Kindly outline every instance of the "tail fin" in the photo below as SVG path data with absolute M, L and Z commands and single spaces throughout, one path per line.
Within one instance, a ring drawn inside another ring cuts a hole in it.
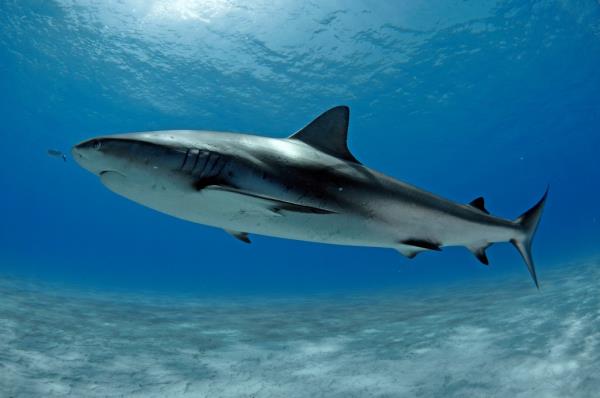
M 539 289 L 539 285 L 533 260 L 531 253 L 531 248 L 534 235 L 537 229 L 548 193 L 548 187 L 543 196 L 535 205 L 520 216 L 515 221 L 521 228 L 524 235 L 518 238 L 512 239 L 511 242 L 518 250 L 525 262 L 533 280 L 537 288 Z

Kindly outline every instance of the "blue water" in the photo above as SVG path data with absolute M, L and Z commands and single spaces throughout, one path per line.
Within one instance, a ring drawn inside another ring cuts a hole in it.
M 537 294 L 520 257 L 510 244 L 498 244 L 488 249 L 491 267 L 484 267 L 464 248 L 445 248 L 442 253 L 426 253 L 410 261 L 391 250 L 332 246 L 253 236 L 253 245 L 244 245 L 217 229 L 182 221 L 137 205 L 111 193 L 70 158 L 66 162 L 46 155 L 50 147 L 68 152 L 72 144 L 95 136 L 120 132 L 168 129 L 204 129 L 255 133 L 275 137 L 288 136 L 330 107 L 343 104 L 351 108 L 349 147 L 357 158 L 371 168 L 462 203 L 483 195 L 490 213 L 513 219 L 534 204 L 550 184 L 550 195 L 533 247 L 542 290 L 559 285 L 549 276 L 598 257 L 600 236 L 600 100 L 600 3 L 591 0 L 375 2 L 299 1 L 177 0 L 65 0 L 31 1 L 5 0 L 0 5 L 0 184 L 2 191 L 0 234 L 0 278 L 19 283 L 51 284 L 49 290 L 74 289 L 169 297 L 184 295 L 209 298 L 258 297 L 318 297 L 322 295 L 376 295 L 448 286 L 500 285 L 509 293 L 516 282 L 525 294 Z M 8 289 L 16 308 L 3 314 L 6 328 L 12 315 L 28 318 L 16 288 Z M 14 395 L 36 393 L 19 389 L 15 379 L 1 379 Z M 542 296 L 533 296 L 532 307 L 545 305 Z M 573 395 L 581 384 L 560 391 Z M 38 286 L 27 294 L 41 294 Z

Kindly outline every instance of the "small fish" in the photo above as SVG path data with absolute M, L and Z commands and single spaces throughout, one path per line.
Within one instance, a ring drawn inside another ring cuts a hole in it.
M 67 159 L 67 158 L 65 154 L 62 151 L 53 149 L 48 149 L 47 151 L 48 155 L 54 157 L 58 158 L 62 158 L 65 163 Z

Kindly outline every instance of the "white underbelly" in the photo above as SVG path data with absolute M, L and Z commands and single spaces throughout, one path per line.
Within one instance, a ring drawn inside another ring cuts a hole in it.
M 273 211 L 268 198 L 222 190 L 206 188 L 199 191 L 188 189 L 169 189 L 159 183 L 138 185 L 117 172 L 101 176 L 103 182 L 109 189 L 138 203 L 156 210 L 184 220 L 230 230 L 291 239 L 345 245 L 384 247 L 397 247 L 400 243 L 411 240 L 423 240 L 445 246 L 463 245 L 468 247 L 473 243 L 504 241 L 508 240 L 507 234 L 513 232 L 504 228 L 495 228 L 461 219 L 451 215 L 412 205 L 401 206 L 397 203 L 382 201 L 366 205 L 362 213 L 336 209 L 332 213 L 324 214 L 290 210 Z M 310 207 L 316 204 L 297 204 Z
M 245 200 L 240 200 L 239 196 L 220 191 L 206 189 L 199 192 L 174 190 L 158 192 L 154 189 L 130 186 L 127 191 L 120 189 L 118 193 L 138 203 L 156 210 L 184 220 L 225 229 L 282 238 L 334 244 L 381 247 L 393 247 L 393 235 L 383 230 L 385 226 L 359 215 L 335 213 L 329 214 L 317 214 L 284 210 L 276 212 L 255 201 L 250 197 Z

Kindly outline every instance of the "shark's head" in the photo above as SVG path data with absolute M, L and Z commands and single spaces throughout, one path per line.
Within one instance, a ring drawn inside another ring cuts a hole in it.
M 187 157 L 188 149 L 180 142 L 167 133 L 134 133 L 128 134 L 100 137 L 95 138 L 79 143 L 72 148 L 72 155 L 79 165 L 98 176 L 104 185 L 113 191 L 141 203 L 146 203 L 145 199 L 150 192 L 154 197 L 161 192 L 191 188 L 191 176 L 181 172 L 181 168 Z
M 186 154 L 186 149 L 175 143 L 171 143 L 166 139 L 157 134 L 153 135 L 145 133 L 133 133 L 120 135 L 98 137 L 79 143 L 72 148 L 72 154 L 74 158 L 82 167 L 95 174 L 100 175 L 105 172 L 119 172 L 123 174 L 133 176 L 138 173 L 146 175 L 154 170 L 175 168 L 180 165 Z

